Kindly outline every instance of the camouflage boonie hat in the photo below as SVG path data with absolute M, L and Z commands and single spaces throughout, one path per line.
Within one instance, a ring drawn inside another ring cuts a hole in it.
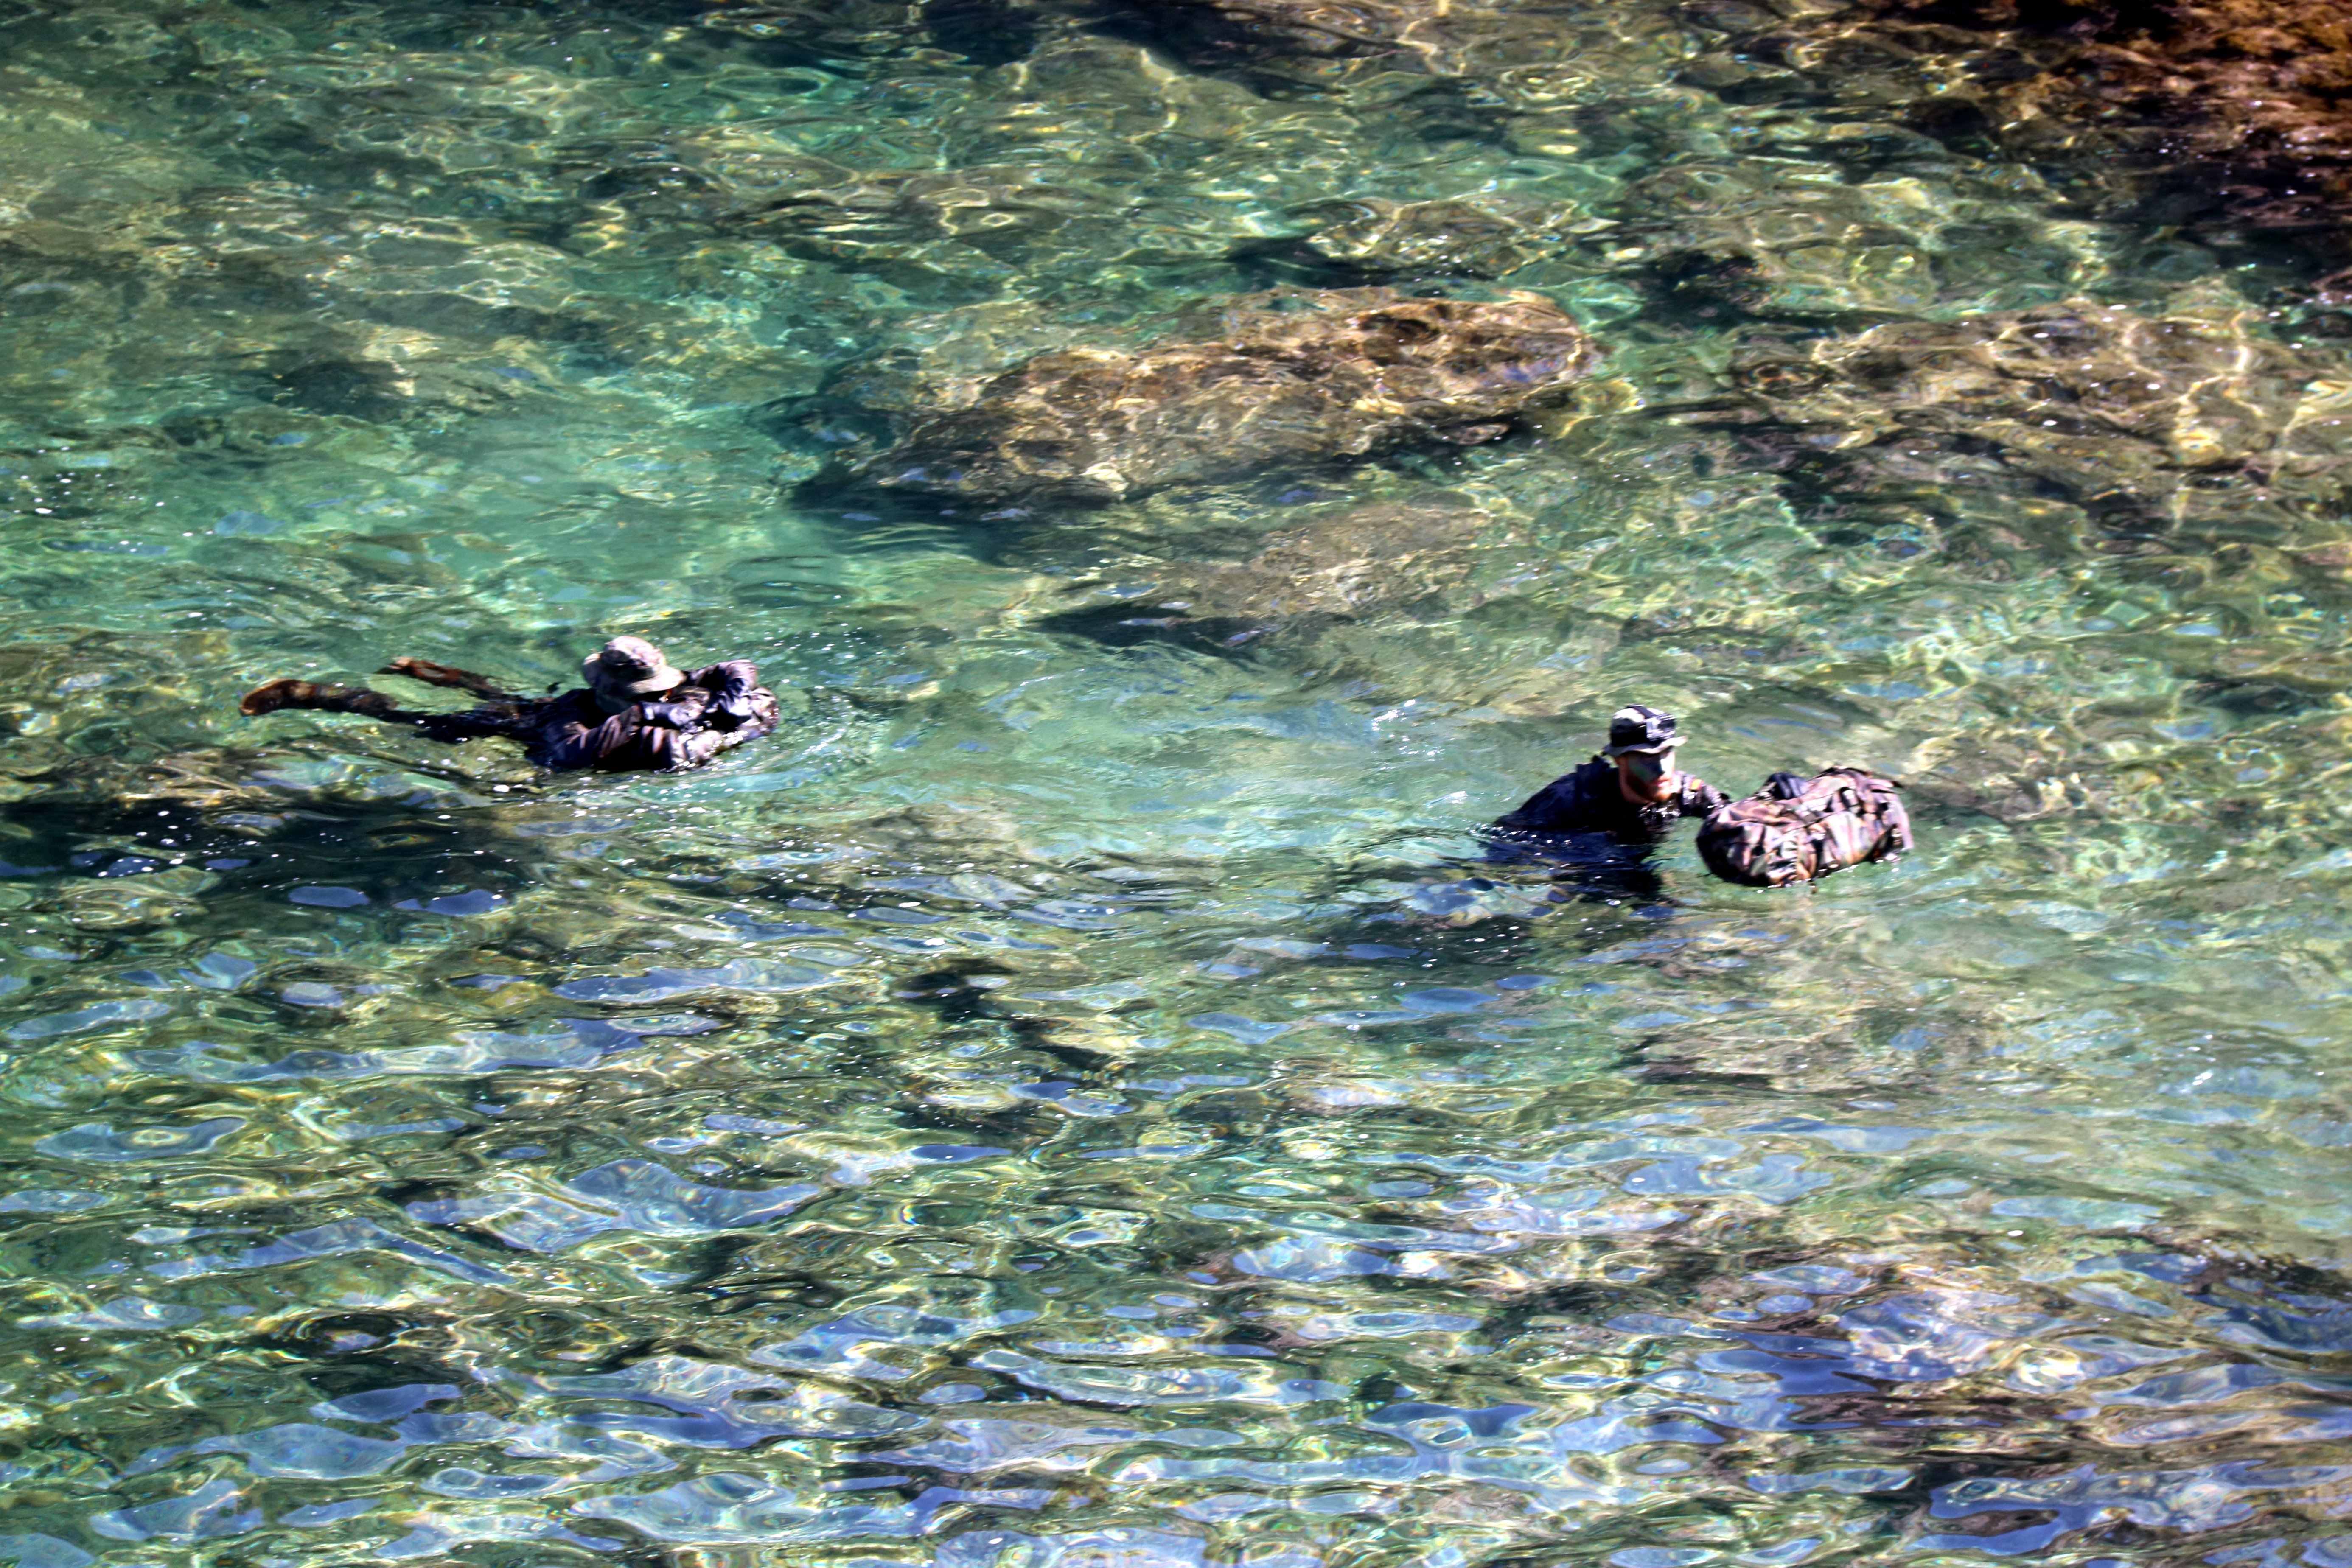
M 1612 715 L 1608 741 L 1601 755 L 1611 759 L 1624 754 L 1654 754 L 1668 752 L 1682 743 L 1675 717 L 1670 715 L 1641 705 L 1629 705 Z
M 686 674 L 670 664 L 661 651 L 644 638 L 625 635 L 610 639 L 599 652 L 583 660 L 583 674 L 589 686 L 601 694 L 631 700 L 667 692 L 685 682 Z

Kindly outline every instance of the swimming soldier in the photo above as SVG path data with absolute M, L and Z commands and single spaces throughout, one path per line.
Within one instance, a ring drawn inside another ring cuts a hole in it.
M 428 661 L 399 657 L 379 671 L 470 693 L 486 703 L 466 712 L 434 714 L 402 709 L 382 692 L 289 679 L 274 680 L 247 694 L 239 706 L 249 716 L 292 707 L 358 714 L 384 722 L 411 725 L 429 739 L 454 744 L 478 737 L 500 737 L 520 742 L 530 761 L 549 770 L 673 770 L 698 767 L 720 753 L 774 730 L 781 714 L 775 695 L 758 685 L 758 671 L 750 661 L 727 661 L 689 673 L 672 666 L 659 649 L 642 638 L 620 635 L 583 662 L 583 687 L 536 699 L 504 691 L 484 677 Z
M 1574 835 L 1604 834 L 1616 844 L 1645 847 L 1664 835 L 1680 817 L 1703 817 L 1728 803 L 1728 797 L 1699 778 L 1675 770 L 1674 757 L 1682 741 L 1675 716 L 1637 704 L 1621 708 L 1612 717 L 1608 743 L 1595 757 L 1549 784 L 1491 825 L 1513 844 L 1540 847 L 1530 841 Z M 1613 862 L 1624 858 L 1622 852 L 1598 856 Z M 1595 858 L 1578 852 L 1571 859 Z

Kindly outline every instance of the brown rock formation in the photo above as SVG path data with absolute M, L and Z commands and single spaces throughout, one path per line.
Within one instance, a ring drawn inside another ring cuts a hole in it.
M 1384 72 L 1493 78 L 1506 99 L 1514 95 L 1507 75 L 1516 68 L 1574 64 L 1586 69 L 1621 70 L 1670 64 L 1685 46 L 1664 6 L 1580 7 L 1492 0 L 1111 0 L 1111 14 L 1128 18 L 1129 28 L 1197 69 L 1223 70 L 1250 78 L 1304 78 L 1327 87 Z
M 2074 198 L 2104 214 L 2169 224 L 2210 217 L 2269 229 L 2345 228 L 2352 213 L 2352 14 L 2336 0 L 2163 0 L 2159 4 L 2114 5 L 2103 0 L 1864 0 L 1831 16 L 1781 21 L 1754 5 L 1702 1 L 1683 7 L 1695 25 L 1731 36 L 1731 45 L 1693 66 L 1687 79 L 1749 99 L 1791 89 L 1810 100 L 1889 110 L 1943 141 L 2040 162 L 2068 178 Z
M 1946 323 L 1897 323 L 1804 344 L 1751 343 L 1736 358 L 1731 379 L 1756 408 L 1801 433 L 1792 446 L 1846 490 L 1899 487 L 1903 469 L 1934 483 L 1935 468 L 1920 461 L 1944 452 L 1976 462 L 1979 480 L 2005 478 L 2063 495 L 2095 515 L 2191 527 L 2285 529 L 2340 509 L 2352 466 L 2352 363 L 2285 345 L 2263 330 L 2261 312 L 2216 308 L 2157 318 L 2080 303 Z M 1835 469 L 1861 467 L 1840 485 Z
M 1597 361 L 1591 341 L 1556 305 L 1531 294 L 1490 303 L 1407 298 L 1384 288 L 1247 295 L 1192 329 L 1202 335 L 1164 340 L 1131 352 L 1080 348 L 1040 354 L 975 386 L 941 385 L 929 401 L 897 393 L 893 438 L 878 449 L 847 459 L 835 473 L 893 490 L 977 500 L 1103 505 L 1179 484 L 1236 479 L 1256 471 L 1328 465 L 1418 444 L 1477 444 L 1507 434 L 1522 411 L 1556 400 Z
M 1696 321 L 1726 322 L 1740 316 L 1805 321 L 1839 320 L 1853 326 L 1949 308 L 2001 309 L 2027 302 L 2016 293 L 2021 274 L 2071 288 L 2095 269 L 2065 226 L 2024 222 L 2004 208 L 1991 176 L 1954 173 L 1947 198 L 1931 197 L 1921 181 L 1893 177 L 1844 183 L 1823 178 L 1818 164 L 1757 157 L 1679 162 L 1634 180 L 1608 210 L 1617 221 L 1601 239 L 1615 267 L 1646 274 L 1660 293 Z

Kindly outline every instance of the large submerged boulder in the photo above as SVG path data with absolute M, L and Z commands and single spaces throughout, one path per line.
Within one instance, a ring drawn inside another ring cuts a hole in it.
M 1072 584 L 1071 595 L 1092 601 L 1047 617 L 1045 625 L 1119 645 L 1158 641 L 1223 652 L 1260 646 L 1270 641 L 1305 642 L 1340 623 L 1365 623 L 1394 629 L 1427 619 L 1455 618 L 1497 593 L 1525 535 L 1460 496 L 1441 492 L 1411 499 L 1341 505 L 1276 530 L 1223 558 L 1121 563 L 1119 576 L 1147 575 L 1151 587 L 1140 593 L 1085 581 Z
M 1746 401 L 1731 420 L 1767 419 L 1792 429 L 1792 462 L 1811 465 L 1835 490 L 1889 497 L 1905 488 L 1904 476 L 1937 483 L 1939 456 L 1979 483 L 2004 479 L 2070 499 L 2095 517 L 2137 525 L 2286 530 L 2341 513 L 2352 465 L 2352 362 L 2272 337 L 2263 312 L 2219 308 L 2152 315 L 2079 302 L 1958 321 L 1892 323 L 1849 336 L 1749 343 L 1735 356 L 1730 378 Z
M 1667 4 L 1567 7 L 1544 0 L 1101 0 L 1094 8 L 1107 29 L 1143 40 L 1193 69 L 1225 74 L 1263 88 L 1307 83 L 1324 90 L 1407 76 L 1476 79 L 1494 102 L 1522 106 L 1561 96 L 1556 78 L 1656 79 L 1688 52 L 1685 37 Z
M 1557 401 L 1598 361 L 1591 341 L 1555 303 L 1529 293 L 1486 302 L 1408 297 L 1381 287 L 1252 294 L 1181 325 L 1171 336 L 1133 350 L 1078 348 L 1040 353 L 992 377 L 898 377 L 882 408 L 860 392 L 885 381 L 855 369 L 838 380 L 819 416 L 837 429 L 845 400 L 883 418 L 884 435 L 838 457 L 825 481 L 854 480 L 889 490 L 980 502 L 1092 505 L 1118 502 L 1167 487 L 1342 463 L 1413 445 L 1484 444 L 1507 434 L 1526 412 Z
M 2321 263 L 2352 258 L 2352 14 L 2337 0 L 2165 0 L 2121 6 L 2109 0 L 1856 0 L 1843 6 L 1766 7 L 1738 0 L 1694 0 L 1684 16 L 1725 42 L 1685 69 L 1685 78 L 1740 100 L 1866 106 L 1959 149 L 2035 163 L 2059 177 L 2071 204 L 2111 218 L 2297 232 Z
M 1853 326 L 1956 309 L 1997 310 L 2040 303 L 2096 282 L 2105 266 L 2076 226 L 2024 222 L 2002 207 L 1998 184 L 2012 176 L 1957 170 L 1935 185 L 1894 171 L 1843 181 L 1822 163 L 1749 156 L 1685 159 L 1640 177 L 1601 210 L 1613 221 L 1598 238 L 1614 268 L 1646 279 L 1671 316 L 1722 326 L 1744 318 Z

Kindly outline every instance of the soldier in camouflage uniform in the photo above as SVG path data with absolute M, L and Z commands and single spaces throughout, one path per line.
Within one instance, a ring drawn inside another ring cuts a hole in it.
M 1552 859 L 1599 874 L 1606 892 L 1654 897 L 1659 886 L 1645 864 L 1651 848 L 1683 817 L 1702 817 L 1727 802 L 1727 797 L 1699 778 L 1675 770 L 1674 754 L 1682 742 L 1675 716 L 1639 704 L 1622 708 L 1612 717 L 1608 743 L 1595 757 L 1548 785 L 1493 823 L 1487 833 L 1490 859 Z
M 582 665 L 585 685 L 556 695 L 536 698 L 506 692 L 480 675 L 414 658 L 399 658 L 381 671 L 471 693 L 486 704 L 461 714 L 404 711 L 383 693 L 285 678 L 268 683 L 244 696 L 240 711 L 252 716 L 290 707 L 349 713 L 414 727 L 427 738 L 447 743 L 493 737 L 520 741 L 530 761 L 549 770 L 674 770 L 698 767 L 721 752 L 772 732 L 781 717 L 777 697 L 759 684 L 757 669 L 748 661 L 730 661 L 688 673 L 671 666 L 660 650 L 640 637 L 614 637 Z
M 1709 870 L 1723 881 L 1777 888 L 1805 883 L 1866 862 L 1893 860 L 1913 846 L 1897 782 L 1855 768 L 1832 768 L 1813 778 L 1778 773 L 1755 795 L 1735 802 L 1701 779 L 1674 769 L 1674 754 L 1681 740 L 1674 716 L 1634 704 L 1612 716 L 1609 743 L 1597 757 L 1545 787 L 1488 830 L 1489 859 L 1549 859 L 1587 874 L 1596 892 L 1654 897 L 1662 888 L 1645 864 L 1650 849 L 1682 817 L 1704 818 L 1697 846 Z

